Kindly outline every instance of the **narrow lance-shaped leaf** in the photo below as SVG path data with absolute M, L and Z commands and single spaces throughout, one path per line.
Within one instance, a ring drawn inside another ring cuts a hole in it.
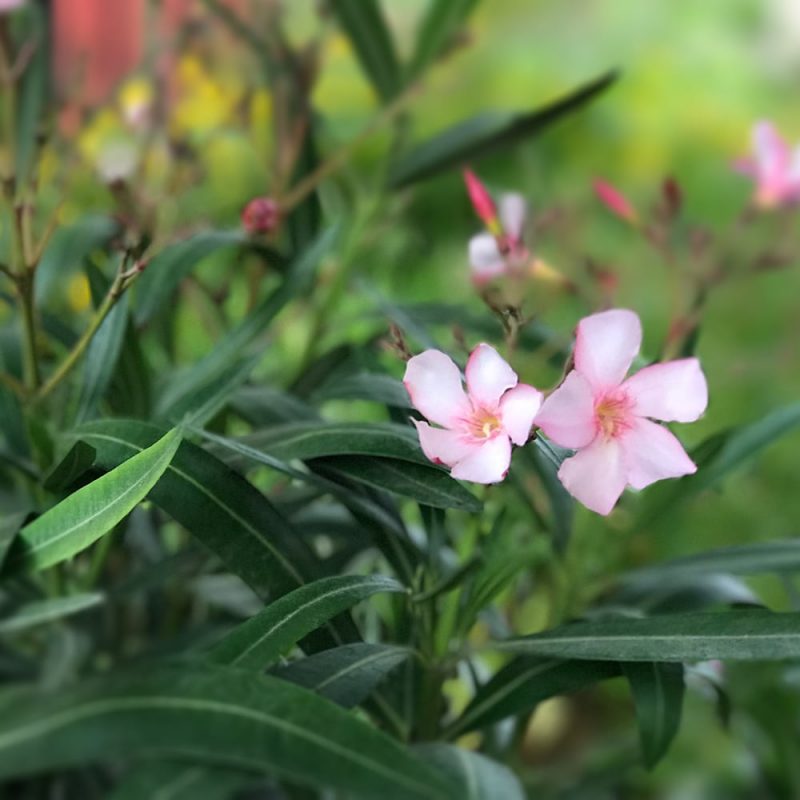
M 391 800 L 444 800 L 455 797 L 440 774 L 394 740 L 321 697 L 285 681 L 225 666 L 181 664 L 175 666 L 144 669 L 84 680 L 77 687 L 46 694 L 35 692 L 0 706 L 0 779 L 10 779 L 113 759 L 157 756 L 191 758 L 206 764 L 220 764 L 287 779 L 300 784 L 335 790 L 366 798 L 379 796 Z
M 184 762 L 174 761 L 159 762 L 149 761 L 145 765 L 135 764 L 105 799 L 108 800 L 196 800 L 229 800 L 236 797 L 238 792 L 259 779 L 249 772 L 218 767 L 211 769 L 200 766 L 186 766 Z
M 0 634 L 7 634 L 12 633 L 79 613 L 87 609 L 95 607 L 104 601 L 104 596 L 99 593 L 86 593 L 48 599 L 32 602 L 16 610 L 12 615 L 0 620 Z
M 536 134 L 589 102 L 611 85 L 616 78 L 616 72 L 610 72 L 549 105 L 531 112 L 486 112 L 455 125 L 412 149 L 397 160 L 390 173 L 390 187 L 396 189 L 433 176 L 450 168 L 459 166 Z
M 377 592 L 404 592 L 404 587 L 392 579 L 378 575 L 366 576 L 339 576 L 324 578 L 290 592 L 269 605 L 258 614 L 236 628 L 211 650 L 209 656 L 214 661 L 243 667 L 262 668 L 270 664 L 306 635 L 351 606 Z
M 146 496 L 166 470 L 181 441 L 180 432 L 175 428 L 147 448 L 96 480 L 72 494 L 23 528 L 6 563 L 6 568 L 43 569 L 70 558 L 85 549 L 109 531 L 133 510 Z
M 671 663 L 629 663 L 621 665 L 623 672 L 629 682 L 635 703 L 645 764 L 649 768 L 655 766 L 669 748 L 680 726 L 684 693 L 683 665 Z
M 478 0 L 430 0 L 426 13 L 421 22 L 417 33 L 415 50 L 408 70 L 410 78 L 416 77 L 438 57 L 456 35 L 478 3 Z
M 413 652 L 407 648 L 389 645 L 358 642 L 331 649 L 302 658 L 274 671 L 276 676 L 312 690 L 345 707 L 353 707 L 363 702 L 391 671 L 407 659 Z
M 378 0 L 329 0 L 330 7 L 352 44 L 362 68 L 382 99 L 389 100 L 395 95 L 400 87 L 400 71 L 391 34 L 382 13 Z
M 616 661 L 678 661 L 715 659 L 768 661 L 800 657 L 800 613 L 775 613 L 759 610 L 735 610 L 716 613 L 669 614 L 643 618 L 619 617 L 577 622 L 529 636 L 495 643 L 493 647 L 507 651 L 552 657 Z

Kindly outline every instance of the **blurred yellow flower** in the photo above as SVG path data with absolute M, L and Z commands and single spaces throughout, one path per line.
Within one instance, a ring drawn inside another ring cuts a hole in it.
M 83 271 L 70 276 L 67 286 L 67 299 L 70 309 L 76 313 L 81 313 L 85 311 L 89 308 L 91 301 L 91 295 L 88 281 Z

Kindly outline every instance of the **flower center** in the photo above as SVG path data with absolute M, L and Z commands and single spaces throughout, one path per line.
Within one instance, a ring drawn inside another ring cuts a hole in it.
M 605 439 L 609 440 L 617 436 L 629 427 L 629 419 L 630 403 L 628 397 L 624 394 L 610 394 L 601 398 L 595 407 L 595 416 L 599 430 Z
M 501 422 L 496 413 L 480 408 L 474 413 L 468 424 L 469 430 L 471 435 L 477 438 L 487 439 L 502 428 Z

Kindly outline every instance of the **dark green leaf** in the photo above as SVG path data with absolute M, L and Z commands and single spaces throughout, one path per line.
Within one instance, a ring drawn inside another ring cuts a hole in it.
M 399 158 L 392 168 L 390 176 L 390 187 L 396 189 L 423 180 L 450 168 L 458 166 L 537 134 L 565 116 L 580 108 L 610 86 L 617 77 L 616 72 L 610 72 L 551 104 L 531 112 L 486 112 L 458 124 L 450 128 L 417 146 Z
M 319 418 L 317 410 L 293 395 L 272 387 L 262 386 L 246 386 L 238 389 L 230 400 L 233 410 L 255 428 L 267 427 L 293 421 Z
M 780 660 L 800 657 L 800 613 L 775 613 L 759 610 L 734 610 L 716 613 L 669 614 L 644 618 L 618 617 L 571 623 L 542 633 L 496 643 L 497 649 L 535 655 L 581 659 L 620 661 L 675 661 L 716 659 L 743 660 Z
M 329 0 L 330 7 L 353 46 L 361 66 L 382 100 L 390 100 L 400 88 L 400 71 L 391 34 L 382 13 L 380 5 L 376 0 Z
M 0 569 L 2 567 L 15 539 L 28 515 L 27 512 L 22 511 L 3 515 L 0 519 Z
M 684 693 L 683 665 L 670 663 L 629 663 L 621 665 L 623 672 L 629 683 L 635 703 L 645 763 L 648 768 L 653 768 L 666 753 L 680 726 Z
M 515 658 L 499 671 L 490 681 L 480 688 L 461 716 L 446 731 L 447 738 L 455 738 L 469 731 L 484 727 L 509 717 L 529 713 L 541 702 L 554 696 L 577 691 L 596 682 L 619 676 L 619 666 L 611 662 L 598 661 L 594 662 L 530 656 L 521 656 Z
M 447 47 L 477 5 L 478 0 L 430 0 L 426 13 L 421 22 L 416 37 L 416 47 L 408 71 L 411 78 L 415 77 L 425 70 Z
M 526 794 L 519 780 L 509 768 L 478 753 L 453 745 L 442 743 L 430 743 L 415 746 L 415 752 L 429 763 L 439 768 L 443 774 L 447 775 L 458 796 L 462 800 L 525 800 Z
M 104 601 L 104 596 L 99 593 L 86 593 L 35 601 L 16 609 L 12 615 L 0 620 L 0 634 L 14 633 L 31 627 L 63 618 L 97 606 Z
M 187 766 L 180 762 L 148 762 L 134 766 L 108 796 L 105 800 L 231 800 L 237 796 L 236 792 L 255 782 L 252 773 L 218 768 L 211 769 L 200 766 Z
M 339 576 L 324 578 L 297 589 L 279 598 L 256 615 L 236 628 L 210 651 L 210 658 L 216 662 L 260 669 L 272 663 L 305 636 L 351 606 L 378 592 L 404 592 L 404 587 L 392 579 L 378 575 L 365 576 Z
M 246 242 L 246 236 L 241 231 L 207 231 L 195 235 L 188 239 L 166 247 L 149 262 L 143 275 L 138 279 L 136 289 L 136 306 L 134 315 L 137 325 L 143 325 L 152 319 L 164 303 L 168 302 L 180 283 L 204 258 L 224 248 L 234 248 Z
M 312 394 L 312 401 L 317 402 L 338 399 L 355 399 L 372 401 L 386 405 L 406 409 L 411 407 L 410 399 L 402 382 L 387 375 L 376 373 L 360 373 L 330 380 Z
M 146 496 L 166 470 L 180 443 L 180 432 L 175 428 L 146 449 L 120 464 L 106 474 L 75 492 L 23 528 L 18 535 L 16 544 L 6 563 L 6 567 L 36 570 L 48 567 L 70 558 L 85 549 L 109 531 L 133 510 Z
M 38 692 L 6 704 L 0 717 L 0 778 L 9 779 L 112 759 L 148 756 L 175 756 L 207 764 L 221 764 L 285 778 L 293 782 L 350 793 L 364 798 L 378 797 L 399 799 L 452 797 L 443 778 L 397 742 L 318 695 L 277 679 L 217 665 L 183 665 L 137 670 L 132 674 L 117 674 L 82 681 L 77 687 L 50 694 Z
M 312 690 L 345 707 L 353 707 L 363 702 L 391 671 L 411 655 L 410 649 L 390 645 L 363 643 L 353 643 L 311 655 L 294 662 L 273 672 L 276 676 Z
M 80 441 L 74 443 L 64 456 L 47 475 L 43 485 L 48 491 L 57 492 L 66 489 L 89 470 L 94 463 L 96 454 L 93 448 L 84 442 Z

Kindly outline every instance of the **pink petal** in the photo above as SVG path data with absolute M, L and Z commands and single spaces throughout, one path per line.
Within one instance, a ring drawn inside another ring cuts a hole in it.
M 595 437 L 597 430 L 594 411 L 594 399 L 592 390 L 587 380 L 574 369 L 567 376 L 563 382 L 544 402 L 541 409 L 535 419 L 535 424 L 540 427 L 549 438 L 563 447 L 578 448 L 588 445 Z
M 760 121 L 755 126 L 753 132 L 753 145 L 757 163 L 761 177 L 767 182 L 773 182 L 783 174 L 789 167 L 791 157 L 789 148 L 786 142 L 778 133 L 774 125 L 768 121 Z
M 503 395 L 500 404 L 501 420 L 504 431 L 508 434 L 514 444 L 521 446 L 525 444 L 528 440 L 534 419 L 541 406 L 543 397 L 542 393 L 533 387 L 525 384 L 519 384 Z
M 637 219 L 637 213 L 626 197 L 608 182 L 601 179 L 595 179 L 593 183 L 593 187 L 597 196 L 605 206 L 617 216 L 629 222 L 635 222 Z
M 509 389 L 513 388 L 518 382 L 517 375 L 493 347 L 485 343 L 481 343 L 472 351 L 466 366 L 466 380 L 469 397 L 475 407 L 479 407 L 491 411 L 497 409 L 501 397 Z
M 472 237 L 469 242 L 469 258 L 473 279 L 478 283 L 485 283 L 505 273 L 507 268 L 506 263 L 498 247 L 495 237 L 488 233 L 484 233 Z
M 564 461 L 559 470 L 558 475 L 565 489 L 589 509 L 603 515 L 609 514 L 625 488 L 626 482 L 625 468 L 619 439 L 606 440 L 602 437 L 597 437 L 593 443 Z
M 468 169 L 464 169 L 463 174 L 469 197 L 477 216 L 488 226 L 497 220 L 497 213 L 491 196 L 485 186 L 475 174 L 475 173 Z
M 633 402 L 632 411 L 635 415 L 667 421 L 690 422 L 697 420 L 706 409 L 708 400 L 707 383 L 697 358 L 688 358 L 664 363 L 654 364 L 644 368 L 626 381 L 623 386 L 626 394 Z
M 411 358 L 407 363 L 404 379 L 404 383 L 413 404 L 427 419 L 446 428 L 458 428 L 460 421 L 472 415 L 471 406 L 463 389 L 460 371 L 453 361 L 445 354 L 440 351 L 431 349 Z
M 526 220 L 527 212 L 527 205 L 526 201 L 522 195 L 517 193 L 506 193 L 501 196 L 499 202 L 499 215 L 503 228 L 505 234 L 517 242 L 521 241 Z
M 451 471 L 452 477 L 463 480 L 484 484 L 498 483 L 504 479 L 510 466 L 511 454 L 511 443 L 507 435 L 498 435 L 484 442 L 478 449 L 456 464 Z
M 581 320 L 578 325 L 574 355 L 576 369 L 587 378 L 595 392 L 615 387 L 621 383 L 640 348 L 642 335 L 640 319 L 633 311 L 622 309 L 614 309 L 592 315 Z
M 440 428 L 434 428 L 424 422 L 414 420 L 418 433 L 421 447 L 425 455 L 433 462 L 439 464 L 444 464 L 451 467 L 459 461 L 465 458 L 480 447 L 480 442 L 471 441 L 459 432 Z
M 628 482 L 636 489 L 641 489 L 661 479 L 678 477 L 696 472 L 697 468 L 674 435 L 663 426 L 640 418 L 630 427 L 620 439 Z

